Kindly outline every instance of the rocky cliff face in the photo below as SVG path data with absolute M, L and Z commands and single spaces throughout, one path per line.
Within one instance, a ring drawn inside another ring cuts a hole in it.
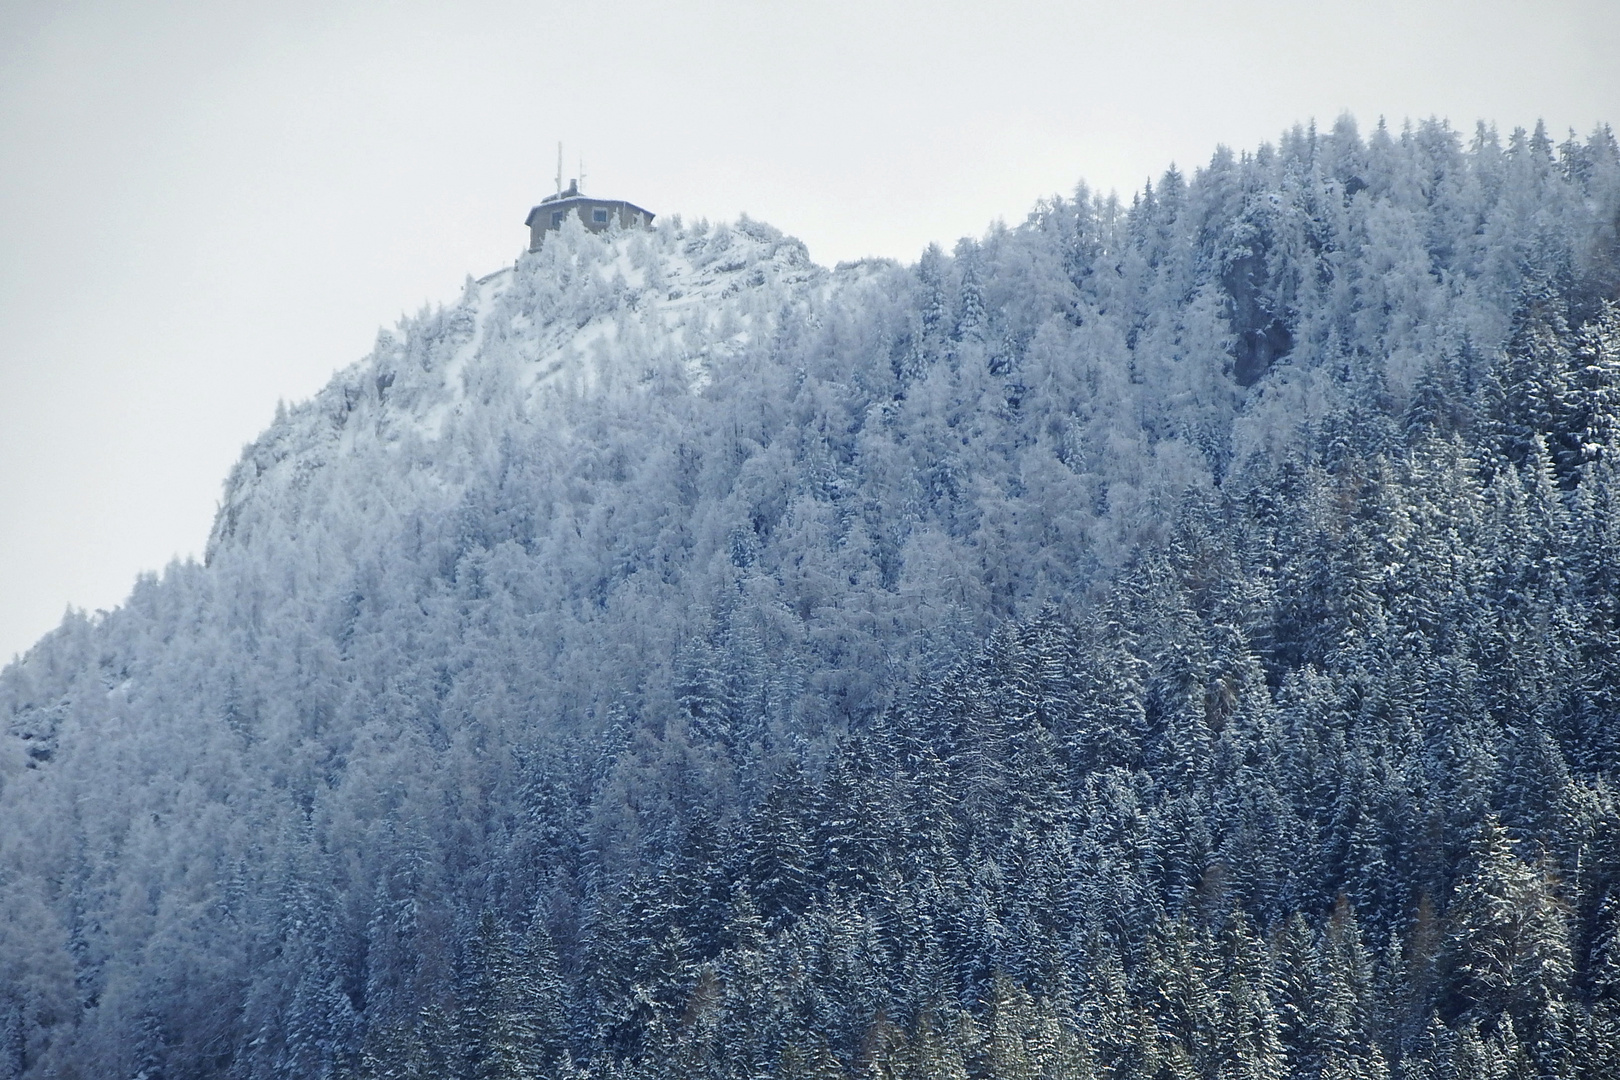
M 269 430 L 247 449 L 228 481 L 206 559 L 299 534 L 300 526 L 373 528 L 392 505 L 430 510 L 452 505 L 504 442 L 522 438 L 527 428 L 564 438 L 575 422 L 568 403 L 590 396 L 630 396 L 678 387 L 699 392 L 716 364 L 767 346 L 786 312 L 806 318 L 853 275 L 833 275 L 811 263 L 802 244 L 765 225 L 747 221 L 711 228 L 616 231 L 601 237 L 569 227 L 541 252 L 527 254 L 513 267 L 470 281 L 455 306 L 421 314 L 380 335 L 373 354 L 337 375 L 313 400 L 284 411 Z

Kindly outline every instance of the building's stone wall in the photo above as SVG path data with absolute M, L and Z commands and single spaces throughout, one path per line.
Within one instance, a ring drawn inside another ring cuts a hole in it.
M 620 228 L 649 227 L 655 215 L 625 201 L 597 199 L 583 196 L 572 196 L 541 203 L 532 209 L 526 221 L 531 229 L 530 250 L 539 250 L 546 233 L 557 229 L 570 213 L 578 214 L 587 230 L 594 232 L 606 231 L 616 215 Z M 600 221 L 597 211 L 602 212 Z

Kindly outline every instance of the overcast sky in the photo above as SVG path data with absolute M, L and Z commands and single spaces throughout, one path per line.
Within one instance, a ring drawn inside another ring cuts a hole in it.
M 912 261 L 924 246 L 1021 220 L 1036 200 L 1086 182 L 1126 196 L 1173 161 L 1190 172 L 1220 144 L 1249 149 L 1296 123 L 1352 112 L 1363 126 L 1441 115 L 1466 131 L 1483 118 L 1506 130 L 1544 118 L 1556 135 L 1620 120 L 1620 4 L 1614 0 L 1069 3 L 736 2 L 584 3 L 102 2 L 0 0 L 0 664 L 58 622 L 66 606 L 110 609 L 126 596 L 137 573 L 202 551 L 227 468 L 285 400 L 306 398 L 404 313 L 456 297 L 462 281 L 510 262 L 525 244 L 527 208 L 552 189 L 557 141 L 566 143 L 570 176 L 582 154 L 592 193 L 630 199 L 660 214 L 723 219 L 745 212 L 801 238 L 822 264 L 874 254 Z

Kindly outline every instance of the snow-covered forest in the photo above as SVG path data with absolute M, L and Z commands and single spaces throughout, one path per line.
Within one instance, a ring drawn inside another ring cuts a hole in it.
M 752 220 L 590 235 L 574 222 L 446 307 L 405 321 L 311 401 L 285 408 L 230 474 L 205 560 L 141 579 L 122 609 L 68 620 L 0 675 L 0 1078 L 757 1078 L 799 1080 L 1617 1077 L 1620 1063 L 1620 153 L 1612 134 L 1459 133 L 1439 122 L 1363 135 L 1346 119 L 1161 179 L 1124 204 L 1079 190 L 920 260 L 817 267 L 797 241 Z

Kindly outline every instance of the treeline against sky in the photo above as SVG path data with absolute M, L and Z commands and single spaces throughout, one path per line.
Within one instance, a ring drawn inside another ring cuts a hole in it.
M 311 402 L 285 410 L 232 473 L 205 564 L 172 565 L 108 616 L 73 616 L 0 677 L 0 1076 L 687 1077 L 1600 1077 L 1620 1072 L 1620 647 L 1620 153 L 1607 130 L 1556 145 L 1541 131 L 1464 138 L 1439 123 L 1363 137 L 1344 119 L 1155 183 L 1127 206 L 1081 191 L 916 263 L 814 267 L 796 242 L 752 221 L 592 237 L 573 225 L 448 308 L 408 320 Z

